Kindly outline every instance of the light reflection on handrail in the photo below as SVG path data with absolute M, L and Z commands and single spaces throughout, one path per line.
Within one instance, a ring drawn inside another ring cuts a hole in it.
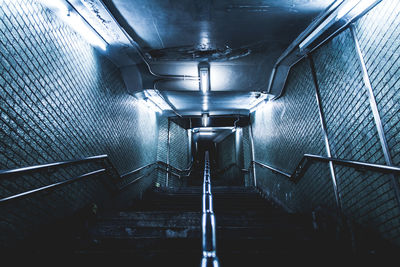
M 219 261 L 216 252 L 216 231 L 215 216 L 213 210 L 213 201 L 211 187 L 210 167 L 209 158 L 209 154 L 207 150 L 205 153 L 205 158 L 204 177 L 203 184 L 202 207 L 202 254 L 201 267 L 219 267 Z
M 345 166 L 361 170 L 366 170 L 378 172 L 383 173 L 390 173 L 400 175 L 400 167 L 396 166 L 390 166 L 386 165 L 363 162 L 350 160 L 339 159 L 335 158 L 309 154 L 305 154 L 302 158 L 292 174 L 286 172 L 261 162 L 254 161 L 254 163 L 262 167 L 267 168 L 274 172 L 282 175 L 288 178 L 293 182 L 297 182 L 303 177 L 307 170 L 310 165 L 315 162 L 326 162 L 324 163 L 332 162 L 338 165 Z

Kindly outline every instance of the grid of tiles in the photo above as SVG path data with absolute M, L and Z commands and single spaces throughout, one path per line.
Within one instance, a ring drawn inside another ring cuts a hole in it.
M 0 14 L 0 169 L 9 169 L 102 154 L 108 154 L 120 174 L 156 160 L 157 140 L 157 117 L 153 112 L 142 106 L 126 93 L 123 81 L 117 68 L 110 62 L 99 54 L 77 34 L 50 12 L 34 1 L 26 0 L 2 1 Z M 65 212 L 69 212 L 93 200 L 98 193 L 105 190 L 99 179 L 91 179 L 71 185 L 46 196 L 46 201 L 34 200 L 17 202 L 10 210 L 8 220 L 1 225 L 9 229 L 15 226 L 16 232 L 25 225 L 24 220 L 35 220 L 38 225 Z M 95 163 L 46 173 L 3 179 L 0 184 L 0 194 L 5 196 L 70 178 L 99 167 Z
M 224 138 L 221 142 L 217 144 L 217 156 L 218 154 L 217 163 L 217 168 L 221 171 L 216 178 L 215 183 L 217 185 L 243 185 L 242 177 L 241 173 L 238 167 L 239 161 L 236 157 L 236 138 L 237 130 L 235 132 Z
M 384 0 L 379 5 L 358 21 L 355 25 L 356 33 L 364 58 L 371 83 L 377 102 L 385 133 L 393 160 L 394 164 L 400 166 L 400 61 L 400 3 L 397 1 Z
M 400 32 L 399 28 L 400 24 L 400 3 L 396 1 L 383 0 L 379 5 L 358 21 L 355 25 L 355 30 L 366 65 L 367 70 L 376 99 L 385 134 L 392 159 L 394 164 L 400 166 L 400 96 L 399 92 L 400 88 Z M 400 224 L 398 217 L 396 222 L 392 220 L 393 229 L 389 230 L 388 235 L 399 238 L 400 234 Z M 397 178 L 398 183 L 400 178 Z
M 268 104 L 263 108 L 257 111 L 253 117 L 253 125 L 256 160 L 284 170 L 289 173 L 293 172 L 295 168 L 305 153 L 325 155 L 325 150 L 319 118 L 319 114 L 315 96 L 315 90 L 308 61 L 303 60 L 291 70 L 285 90 L 284 96 Z M 307 172 L 297 185 L 296 189 L 299 205 L 294 202 L 294 189 L 288 189 L 288 194 L 279 192 L 283 190 L 279 185 L 285 182 L 285 188 L 288 188 L 283 176 L 276 175 L 267 170 L 257 174 L 257 183 L 263 184 L 268 183 L 273 185 L 272 193 L 281 195 L 280 200 L 288 205 L 291 209 L 298 210 L 310 209 L 322 204 L 331 207 L 335 204 L 329 169 L 325 168 L 317 168 L 313 166 Z M 317 190 L 320 194 L 314 194 Z
M 246 126 L 248 127 L 244 127 L 242 131 L 243 133 L 243 166 L 244 168 L 249 170 L 249 172 L 245 173 L 244 176 L 244 182 L 245 186 L 252 186 L 254 182 L 253 181 L 252 171 L 250 167 L 251 167 L 251 162 L 252 158 L 251 153 L 252 153 L 251 149 L 250 132 L 250 126 Z
M 355 50 L 354 41 L 349 30 L 347 30 L 319 49 L 314 55 L 324 114 L 326 120 L 328 136 L 331 146 L 333 157 L 376 163 L 385 164 L 382 149 L 370 106 L 366 89 L 363 83 L 360 63 Z M 350 168 L 336 167 L 338 185 L 343 205 L 344 213 L 358 223 L 380 231 L 383 236 L 394 237 L 389 234 L 393 229 L 393 224 L 397 224 L 399 215 L 390 182 L 390 177 L 376 173 L 360 172 Z
M 170 137 L 169 162 L 173 167 L 181 169 L 186 169 L 189 164 L 189 143 L 187 131 L 172 121 L 168 122 L 168 118 L 164 117 L 161 117 L 159 123 L 158 147 L 157 148 L 157 161 L 167 162 L 168 146 L 168 130 Z M 186 182 L 180 179 L 175 176 L 169 175 L 168 184 L 172 187 L 177 187 L 181 186 Z M 157 170 L 157 182 L 159 186 L 166 186 L 166 181 L 167 175 L 165 171 Z M 169 123 L 169 129 L 167 128 Z

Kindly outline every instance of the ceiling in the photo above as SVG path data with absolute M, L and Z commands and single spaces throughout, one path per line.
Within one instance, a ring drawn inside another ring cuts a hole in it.
M 234 1 L 223 0 L 103 0 L 104 4 L 118 23 L 130 37 L 139 45 L 148 66 L 140 61 L 138 68 L 141 74 L 143 89 L 158 89 L 177 113 L 187 115 L 200 115 L 203 111 L 212 114 L 237 114 L 247 110 L 255 103 L 259 95 L 253 92 L 266 92 L 273 66 L 285 50 L 314 19 L 331 4 L 332 0 L 265 0 L 261 1 L 239 0 Z M 177 78 L 167 79 L 154 76 L 150 72 L 161 75 L 190 76 L 198 76 L 198 63 L 206 60 L 210 67 L 210 94 L 208 94 L 208 110 L 204 110 L 204 97 L 200 91 L 198 80 L 182 79 Z M 125 73 L 129 73 L 129 66 L 124 66 Z

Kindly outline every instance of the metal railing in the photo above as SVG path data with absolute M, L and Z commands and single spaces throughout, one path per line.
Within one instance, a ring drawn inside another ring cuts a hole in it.
M 310 165 L 316 162 L 322 162 L 327 163 L 331 162 L 338 165 L 350 167 L 356 169 L 363 171 L 368 170 L 376 172 L 385 173 L 389 173 L 393 174 L 400 175 L 400 167 L 377 164 L 357 161 L 340 159 L 335 158 L 309 154 L 304 154 L 304 155 L 298 164 L 293 173 L 291 174 L 261 162 L 255 161 L 253 162 L 257 165 L 268 169 L 274 172 L 282 175 L 288 178 L 294 182 L 298 182 L 305 174 Z
M 202 207 L 202 255 L 201 266 L 204 267 L 212 266 L 215 267 L 219 266 L 219 261 L 217 257 L 216 250 L 216 229 L 215 216 L 213 210 L 213 199 L 211 189 L 210 165 L 209 160 L 209 154 L 207 150 L 205 153 L 205 158 L 204 177 L 203 184 Z
M 160 161 L 154 162 L 125 173 L 121 175 L 117 171 L 107 155 L 98 155 L 79 159 L 63 161 L 20 168 L 5 170 L 0 170 L 0 179 L 7 177 L 28 174 L 41 171 L 67 167 L 75 165 L 80 165 L 86 163 L 101 162 L 104 166 L 104 167 L 66 180 L 16 194 L 9 196 L 0 199 L 0 205 L 4 204 L 11 201 L 21 199 L 42 192 L 50 191 L 63 186 L 80 181 L 87 178 L 94 177 L 108 173 L 117 177 L 116 182 L 126 180 L 127 177 L 138 173 L 143 170 L 156 165 L 158 166 L 151 171 L 160 167 L 163 171 L 167 171 L 174 175 L 178 176 L 180 178 L 185 177 L 190 175 L 192 168 L 192 164 L 186 169 L 182 170 Z M 141 179 L 149 175 L 151 173 L 147 173 L 138 177 L 124 185 L 119 187 L 115 185 L 116 187 L 116 191 L 120 191 L 135 183 Z M 168 166 L 167 170 L 162 169 L 159 165 Z

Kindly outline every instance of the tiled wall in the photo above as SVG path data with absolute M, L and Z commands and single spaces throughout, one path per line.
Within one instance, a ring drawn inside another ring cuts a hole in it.
M 157 155 L 157 160 L 167 163 L 167 159 L 169 160 L 169 164 L 173 167 L 183 170 L 188 167 L 190 163 L 189 150 L 189 140 L 187 130 L 181 127 L 177 124 L 172 121 L 168 122 L 168 118 L 164 117 L 160 119 Z M 176 176 L 169 174 L 168 177 L 168 186 L 173 187 L 183 186 L 187 183 L 184 178 L 180 179 Z M 167 178 L 167 172 L 158 170 L 158 175 L 157 182 L 159 186 L 165 186 Z M 169 142 L 168 139 L 168 133 L 169 135 Z
M 109 154 L 112 163 L 121 174 L 152 162 L 156 160 L 158 128 L 158 119 L 155 113 L 143 106 L 127 93 L 119 71 L 112 63 L 99 53 L 52 13 L 33 0 L 2 0 L 0 8 L 0 169 L 8 169 L 103 154 Z M 22 235 L 24 227 L 28 225 L 34 226 L 77 209 L 93 201 L 106 190 L 100 179 L 94 178 L 68 186 L 43 198 L 33 198 L 14 202 L 12 207 L 2 206 L 1 214 L 2 218 L 1 227 L 2 233 L 14 232 Z M 18 177 L 12 176 L 0 180 L 0 195 L 4 197 L 58 181 L 64 180 L 100 167 L 95 164 L 87 164 L 79 167 Z
M 252 119 L 256 160 L 282 170 L 291 174 L 305 153 L 326 155 L 315 95 L 315 90 L 308 61 L 304 60 L 295 66 L 289 74 L 284 96 L 275 101 L 269 103 L 255 113 Z M 295 210 L 306 210 L 319 205 L 334 209 L 334 197 L 328 168 L 323 165 L 312 166 L 296 186 L 283 177 L 256 165 L 257 184 L 265 190 L 267 195 L 278 199 L 290 209 Z
M 218 143 L 217 144 L 217 166 L 218 172 L 216 175 L 214 185 L 222 185 L 226 186 L 231 185 L 243 185 L 244 183 L 243 176 L 240 170 L 242 166 L 243 159 L 242 158 L 244 153 L 240 153 L 238 145 L 238 141 L 240 141 L 242 129 L 238 128 L 235 132 L 231 134 Z
M 351 31 L 347 29 L 317 50 L 311 55 L 315 63 L 316 75 L 321 97 L 322 110 L 326 123 L 327 133 L 333 157 L 382 164 L 386 164 L 369 100 L 367 91 L 362 76 L 362 70 Z M 311 71 L 308 60 L 303 60 L 291 69 L 285 89 L 285 95 L 252 114 L 256 159 L 291 174 L 304 153 L 326 155 L 322 134 Z M 400 47 L 400 3 L 396 1 L 384 0 L 363 17 L 354 23 L 355 35 L 359 42 L 377 103 L 385 134 L 394 164 L 399 166 L 400 130 L 399 126 L 400 88 L 400 65 L 399 61 Z M 351 168 L 335 166 L 337 181 L 344 214 L 356 223 L 378 231 L 382 236 L 396 243 L 400 243 L 400 210 L 394 194 L 393 181 L 390 176 L 366 171 L 357 171 Z M 306 211 L 322 206 L 335 210 L 335 204 L 330 173 L 327 164 L 314 164 L 298 184 L 290 183 L 282 176 L 265 169 L 257 168 L 257 182 L 263 190 L 294 210 Z

